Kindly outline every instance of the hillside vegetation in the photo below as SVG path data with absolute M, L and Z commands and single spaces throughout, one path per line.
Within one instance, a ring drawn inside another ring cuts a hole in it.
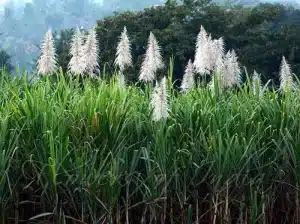
M 100 1 L 98 0 L 34 0 L 25 2 L 20 0 L 8 0 L 3 6 L 3 11 L 0 12 L 0 43 L 1 49 L 6 51 L 12 58 L 12 64 L 16 67 L 24 68 L 29 71 L 35 68 L 34 60 L 38 57 L 40 43 L 45 31 L 51 28 L 54 30 L 63 30 L 78 26 L 88 29 L 95 24 L 96 20 L 112 15 L 115 12 L 121 12 L 125 10 L 140 10 L 155 4 L 163 3 L 165 1 L 157 0 L 109 0 Z
M 275 84 L 279 84 L 278 75 L 279 66 L 282 55 L 285 55 L 292 65 L 292 68 L 296 75 L 300 73 L 299 54 L 300 56 L 300 41 L 298 37 L 300 34 L 300 11 L 292 8 L 286 8 L 282 5 L 266 4 L 262 4 L 252 8 L 226 8 L 213 5 L 200 1 L 185 1 L 185 4 L 181 5 L 172 2 L 164 6 L 154 7 L 138 12 L 127 12 L 108 17 L 98 21 L 96 29 L 99 41 L 100 52 L 99 57 L 100 68 L 109 70 L 111 74 L 114 70 L 113 61 L 118 38 L 125 25 L 128 31 L 129 36 L 132 41 L 133 66 L 129 73 L 131 80 L 136 81 L 137 74 L 145 51 L 145 46 L 150 30 L 154 33 L 162 47 L 162 53 L 167 60 L 174 55 L 174 79 L 181 79 L 184 72 L 184 67 L 188 60 L 194 58 L 195 41 L 201 25 L 205 27 L 207 31 L 211 33 L 213 38 L 224 38 L 226 51 L 233 48 L 239 57 L 242 66 L 246 67 L 248 73 L 252 73 L 255 68 L 260 74 L 261 72 L 263 81 L 266 82 L 270 79 L 274 80 Z M 73 30 L 66 30 L 61 33 L 60 39 L 56 40 L 59 59 L 59 63 L 65 72 L 70 58 L 68 48 Z
M 87 30 L 91 28 L 98 19 L 98 33 L 102 54 L 100 63 L 112 65 L 107 56 L 113 55 L 116 45 L 115 40 L 125 25 L 127 25 L 129 34 L 134 40 L 134 56 L 136 63 L 135 68 L 140 66 L 141 60 L 140 56 L 144 50 L 144 43 L 147 39 L 149 31 L 152 30 L 162 44 L 166 58 L 174 54 L 176 62 L 175 77 L 180 78 L 183 73 L 183 65 L 193 54 L 193 46 L 196 35 L 199 31 L 200 25 L 204 25 L 208 31 L 212 33 L 214 38 L 223 36 L 226 41 L 227 49 L 234 48 L 240 57 L 242 63 L 252 72 L 254 68 L 263 74 L 265 82 L 271 77 L 274 78 L 282 55 L 286 55 L 289 61 L 292 62 L 295 73 L 299 73 L 299 49 L 300 11 L 284 5 L 262 4 L 244 8 L 228 4 L 218 6 L 208 1 L 193 1 L 187 0 L 183 1 L 183 5 L 177 4 L 173 1 L 168 1 L 167 6 L 163 6 L 164 1 L 121 1 L 117 0 L 111 1 L 106 1 L 101 5 L 98 1 L 92 2 L 83 0 L 77 1 L 72 0 L 56 1 L 35 0 L 19 8 L 13 5 L 6 5 L 0 26 L 1 32 L 0 40 L 1 48 L 7 52 L 12 58 L 11 63 L 15 67 L 24 68 L 29 71 L 34 70 L 36 60 L 39 55 L 39 46 L 44 33 L 50 28 L 58 33 L 62 32 L 62 35 L 55 35 L 61 66 L 66 65 L 68 58 L 67 46 L 70 38 L 71 28 L 82 27 Z M 161 6 L 141 10 L 156 4 Z M 113 15 L 113 11 L 119 12 Z

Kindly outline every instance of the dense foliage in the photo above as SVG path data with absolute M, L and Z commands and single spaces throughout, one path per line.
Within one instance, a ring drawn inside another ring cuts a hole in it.
M 10 63 L 12 63 L 11 61 L 11 57 L 6 51 L 2 50 L 0 50 L 0 66 L 1 68 L 5 68 L 6 71 L 11 72 L 13 69 L 13 65 Z
M 146 0 L 140 1 L 133 0 L 129 1 L 111 0 L 47 0 L 34 0 L 30 1 L 14 0 L 8 0 L 4 6 L 0 5 L 1 9 L 4 7 L 0 12 L 0 26 L 1 34 L 0 42 L 1 48 L 8 52 L 12 57 L 13 64 L 22 68 L 25 66 L 27 70 L 32 69 L 32 65 L 35 69 L 34 61 L 39 55 L 39 46 L 45 32 L 50 28 L 53 30 L 59 30 L 73 28 L 77 26 L 86 28 L 89 28 L 94 25 L 97 19 L 101 19 L 107 16 L 112 15 L 114 11 L 131 10 L 141 9 L 152 4 L 160 3 L 162 0 Z
M 174 78 L 181 78 L 183 73 L 183 69 L 189 58 L 193 58 L 194 54 L 195 40 L 201 24 L 212 34 L 214 39 L 223 36 L 228 49 L 232 48 L 236 50 L 242 65 L 246 66 L 248 70 L 252 72 L 254 68 L 264 75 L 265 80 L 275 77 L 278 73 L 278 68 L 282 55 L 286 55 L 288 59 L 294 66 L 293 68 L 295 73 L 300 73 L 300 41 L 297 37 L 300 31 L 300 19 L 291 23 L 286 21 L 291 16 L 300 15 L 300 11 L 284 9 L 283 6 L 267 4 L 260 5 L 252 9 L 248 8 L 237 8 L 227 9 L 216 6 L 203 4 L 198 5 L 185 3 L 185 5 L 179 5 L 171 4 L 164 7 L 151 8 L 138 13 L 133 13 L 129 12 L 111 17 L 106 18 L 97 23 L 98 27 L 99 40 L 102 51 L 100 55 L 100 60 L 103 64 L 110 58 L 109 64 L 112 65 L 118 36 L 124 25 L 127 26 L 129 34 L 132 39 L 135 65 L 132 71 L 138 71 L 147 40 L 149 32 L 153 31 L 162 46 L 164 57 L 167 61 L 173 54 L 175 58 Z
M 300 105 L 299 90 L 282 95 L 272 90 L 267 90 L 264 96 L 254 95 L 250 84 L 239 90 L 228 90 L 220 96 L 217 91 L 213 94 L 206 87 L 197 88 L 186 94 L 180 94 L 171 90 L 169 99 L 170 109 L 170 117 L 167 121 L 151 122 L 150 99 L 150 89 L 143 90 L 129 86 L 123 90 L 112 80 L 87 80 L 82 83 L 65 79 L 63 74 L 58 74 L 57 81 L 51 81 L 51 77 L 32 82 L 25 76 L 11 80 L 2 72 L 0 83 L 0 146 L 1 152 L 0 181 L 1 223 L 11 220 L 49 220 L 53 223 L 65 223 L 76 219 L 80 223 L 99 223 L 116 221 L 116 223 L 147 223 L 156 219 L 158 223 L 220 223 L 221 219 L 229 223 L 237 221 L 245 223 L 293 223 L 299 216 L 299 189 Z
M 164 6 L 152 7 L 139 12 L 127 12 L 108 17 L 97 22 L 97 28 L 100 47 L 100 62 L 102 69 L 106 64 L 106 69 L 114 70 L 113 63 L 119 36 L 124 26 L 126 26 L 132 42 L 134 65 L 127 73 L 133 80 L 137 80 L 137 74 L 139 70 L 147 42 L 147 38 L 151 30 L 161 44 L 166 64 L 172 55 L 175 57 L 174 77 L 177 79 L 182 78 L 184 67 L 189 58 L 193 58 L 196 38 L 200 29 L 200 25 L 204 25 L 208 32 L 212 33 L 214 38 L 224 37 L 227 49 L 235 49 L 242 65 L 246 67 L 251 74 L 254 68 L 263 75 L 263 80 L 266 81 L 272 78 L 277 82 L 278 71 L 281 58 L 284 54 L 293 66 L 292 69 L 296 74 L 300 73 L 300 39 L 298 38 L 300 31 L 300 11 L 292 8 L 286 8 L 282 5 L 266 4 L 262 4 L 252 8 L 244 8 L 238 7 L 230 8 L 226 8 L 199 1 L 187 1 L 183 4 L 176 4 L 173 0 Z M 58 40 L 60 47 L 63 40 Z M 59 64 L 66 64 L 62 59 Z M 69 40 L 71 35 L 65 37 Z M 61 46 L 59 50 L 61 53 Z

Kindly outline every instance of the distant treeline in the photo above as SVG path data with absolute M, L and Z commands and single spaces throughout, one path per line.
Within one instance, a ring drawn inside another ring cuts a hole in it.
M 97 19 L 101 19 L 107 16 L 112 15 L 114 11 L 131 10 L 139 10 L 152 4 L 156 4 L 164 0 L 102 0 L 58 0 L 32 0 L 29 2 L 18 0 L 10 0 L 0 6 L 3 6 L 3 11 L 0 10 L 0 43 L 1 49 L 7 52 L 11 57 L 12 64 L 16 67 L 25 68 L 29 71 L 33 68 L 35 68 L 35 60 L 39 55 L 39 46 L 46 31 L 50 28 L 54 31 L 55 30 L 69 29 L 78 26 L 87 29 L 94 25 Z
M 174 56 L 174 79 L 181 79 L 186 64 L 189 58 L 193 59 L 196 39 L 198 33 L 200 29 L 200 24 L 204 26 L 208 32 L 212 34 L 214 38 L 224 37 L 226 45 L 226 49 L 234 48 L 236 51 L 242 66 L 247 68 L 248 73 L 252 73 L 255 68 L 261 74 L 264 82 L 271 78 L 278 82 L 278 72 L 281 58 L 284 54 L 288 61 L 292 64 L 292 68 L 295 74 L 300 74 L 300 11 L 296 9 L 277 4 L 261 4 L 255 7 L 251 8 L 236 7 L 228 8 L 215 5 L 208 2 L 200 1 L 185 0 L 183 4 L 179 4 L 174 1 L 169 1 L 164 5 L 148 8 L 139 12 L 126 12 L 113 15 L 97 22 L 97 32 L 99 40 L 100 50 L 99 60 L 102 70 L 105 64 L 106 71 L 114 71 L 113 62 L 119 36 L 124 26 L 126 26 L 131 39 L 134 65 L 127 71 L 127 75 L 132 79 L 136 81 L 150 30 L 154 33 L 162 47 L 162 51 L 164 56 L 167 70 L 170 57 Z M 64 29 L 56 43 L 59 59 L 59 63 L 65 70 L 70 58 L 68 50 L 70 41 L 73 31 Z

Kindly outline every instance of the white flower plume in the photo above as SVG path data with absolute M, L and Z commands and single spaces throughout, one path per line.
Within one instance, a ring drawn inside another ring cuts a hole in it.
M 168 96 L 166 82 L 166 77 L 163 77 L 160 83 L 156 83 L 156 86 L 153 91 L 152 95 L 151 104 L 153 111 L 152 117 L 153 121 L 166 120 L 169 116 Z
M 280 78 L 280 89 L 286 91 L 284 90 L 292 89 L 294 84 L 293 85 L 293 81 L 292 72 L 290 66 L 286 60 L 284 56 L 282 58 L 280 69 L 280 74 L 279 72 Z
M 98 69 L 99 66 L 98 61 L 98 57 L 99 49 L 97 41 L 97 37 L 95 27 L 93 27 L 90 31 L 88 35 L 85 43 L 83 47 L 83 67 L 84 71 L 88 73 L 89 75 L 94 76 L 93 72 Z
M 69 71 L 76 74 L 80 74 L 82 73 L 84 69 L 83 54 L 83 48 L 82 50 L 83 44 L 83 37 L 81 32 L 78 26 L 72 38 L 71 45 L 70 54 L 72 57 L 68 65 L 68 67 Z
M 262 93 L 263 88 L 262 85 L 260 76 L 256 71 L 255 69 L 252 77 L 252 84 L 253 92 L 254 94 L 258 94 L 261 95 Z
M 220 66 L 220 64 L 224 57 L 225 51 L 224 41 L 222 37 L 221 38 L 214 40 L 211 43 L 211 51 L 212 51 L 210 55 L 211 55 L 212 67 L 210 68 L 214 71 L 216 71 L 217 67 L 219 70 L 218 66 Z
M 240 84 L 241 80 L 241 71 L 235 51 L 233 50 L 228 51 L 226 55 L 222 57 L 222 49 L 220 46 L 220 50 L 218 54 L 219 55 L 216 59 L 216 61 L 214 71 L 218 76 L 218 80 L 217 81 L 220 89 L 226 88 L 230 88 Z M 211 83 L 210 82 L 210 87 L 213 88 L 214 76 L 215 75 L 213 75 Z
M 212 39 L 211 34 L 209 34 L 207 39 L 206 48 L 206 56 L 207 60 L 206 67 L 206 73 L 209 74 L 210 74 L 213 69 L 215 65 L 216 60 L 215 57 L 215 40 Z
M 53 38 L 52 33 L 50 28 L 46 33 L 44 39 L 44 40 L 41 46 L 41 55 L 37 62 L 37 63 L 38 74 L 47 75 L 45 74 L 50 74 L 56 71 L 57 67 L 56 55 L 55 50 Z
M 210 72 L 210 52 L 211 44 L 208 36 L 203 26 L 202 25 L 199 33 L 197 37 L 196 46 L 196 50 L 195 54 L 194 65 L 196 72 L 202 75 L 211 73 Z
M 164 65 L 161 53 L 161 49 L 153 33 L 151 32 L 150 32 L 147 49 L 145 54 L 140 73 L 139 78 L 140 82 L 141 81 L 149 82 L 155 80 L 156 77 L 155 77 L 157 70 L 163 68 Z
M 118 44 L 117 49 L 115 63 L 119 68 L 121 72 L 122 74 L 126 66 L 130 66 L 132 63 L 131 49 L 131 45 L 127 34 L 127 30 L 125 26 L 124 29 L 120 37 L 120 40 Z
M 125 85 L 125 80 L 124 71 L 126 67 L 132 65 L 131 46 L 128 35 L 127 34 L 127 30 L 125 26 L 124 25 L 124 29 L 120 37 L 120 40 L 117 47 L 116 58 L 114 64 L 119 67 L 119 81 L 120 87 L 126 86 Z
M 185 74 L 184 74 L 181 86 L 182 91 L 186 92 L 187 91 L 195 86 L 194 73 L 194 69 L 191 59 L 188 62 L 188 63 L 185 69 Z
M 225 55 L 219 55 L 219 57 L 216 57 L 215 65 L 214 68 L 214 72 L 219 74 L 220 75 L 225 73 L 223 72 L 227 72 L 225 70 L 225 66 L 224 61 Z
M 241 80 L 241 71 L 237 58 L 236 54 L 234 50 L 230 50 L 225 56 L 224 61 L 224 68 L 222 73 L 221 71 L 221 79 L 223 83 L 224 87 L 229 87 L 229 88 L 234 86 L 240 84 Z

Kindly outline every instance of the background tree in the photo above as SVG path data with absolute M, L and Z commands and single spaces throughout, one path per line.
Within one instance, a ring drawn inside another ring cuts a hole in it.
M 13 69 L 13 67 L 11 63 L 11 58 L 9 54 L 3 50 L 0 50 L 0 68 L 1 70 L 4 66 L 5 67 L 6 71 L 10 73 Z
M 277 80 L 279 66 L 282 55 L 286 56 L 293 66 L 293 70 L 296 74 L 300 72 L 299 61 L 299 51 L 300 41 L 297 37 L 300 31 L 300 20 L 295 19 L 300 17 L 300 11 L 289 7 L 287 8 L 278 4 L 261 4 L 253 8 L 246 8 L 240 7 L 226 8 L 211 4 L 207 1 L 191 1 L 187 0 L 180 4 L 170 1 L 164 6 L 152 7 L 139 12 L 126 12 L 105 18 L 97 22 L 97 29 L 101 51 L 100 58 L 100 62 L 102 65 L 107 62 L 111 71 L 114 71 L 113 64 L 117 38 L 125 25 L 128 29 L 128 33 L 132 41 L 133 57 L 135 63 L 130 72 L 132 80 L 136 80 L 141 62 L 142 56 L 145 52 L 145 48 L 149 32 L 152 31 L 160 42 L 166 62 L 172 55 L 175 56 L 174 73 L 174 77 L 178 79 L 182 77 L 185 65 L 189 58 L 193 58 L 195 46 L 195 41 L 201 25 L 215 38 L 223 36 L 226 44 L 226 49 L 234 48 L 243 66 L 246 66 L 249 72 L 252 73 L 254 68 L 258 70 L 262 75 L 264 81 L 276 77 Z
M 182 5 L 170 0 L 167 4 L 149 8 L 136 12 L 128 11 L 121 13 L 117 13 L 112 16 L 105 17 L 104 19 L 97 21 L 97 34 L 99 38 L 100 54 L 99 62 L 102 69 L 106 63 L 106 69 L 108 74 L 114 72 L 114 62 L 118 38 L 125 25 L 132 44 L 133 66 L 128 69 L 126 76 L 133 81 L 137 80 L 143 56 L 145 52 L 148 38 L 150 31 L 153 31 L 161 46 L 166 65 L 168 65 L 171 55 L 175 57 L 174 66 L 174 79 L 181 79 L 184 72 L 184 67 L 189 59 L 194 57 L 195 45 L 197 35 L 201 24 L 215 38 L 224 37 L 227 51 L 232 48 L 236 51 L 242 65 L 246 67 L 249 73 L 252 74 L 254 69 L 261 73 L 264 82 L 272 78 L 278 83 L 278 74 L 281 58 L 284 54 L 292 66 L 292 70 L 298 75 L 300 72 L 300 39 L 296 37 L 300 36 L 300 11 L 291 7 L 287 7 L 277 4 L 261 4 L 252 8 L 246 8 L 239 6 L 228 8 L 216 5 L 208 1 L 192 0 L 184 0 Z M 69 53 L 69 45 L 73 31 L 71 30 L 64 30 L 57 33 L 56 44 L 59 64 L 66 70 L 70 58 Z M 162 73 L 166 74 L 167 66 Z
M 38 47 L 46 31 L 50 28 L 54 31 L 56 31 L 73 28 L 79 26 L 89 30 L 95 23 L 97 19 L 101 19 L 111 14 L 115 11 L 121 11 L 125 9 L 136 10 L 157 3 L 163 3 L 164 0 L 144 0 L 146 1 L 134 0 L 123 1 L 117 0 L 59 0 L 33 0 L 29 2 L 24 0 L 9 0 L 4 4 L 2 4 L 4 9 L 0 14 L 0 29 L 5 35 L 1 36 L 0 43 L 1 47 L 11 55 L 13 64 L 19 65 L 21 68 L 25 67 L 29 72 L 36 67 L 32 63 L 39 55 Z

